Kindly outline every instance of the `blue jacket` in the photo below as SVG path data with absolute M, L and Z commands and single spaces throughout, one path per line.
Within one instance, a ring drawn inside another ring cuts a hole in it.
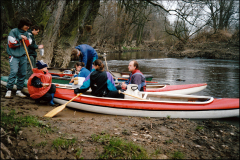
M 86 44 L 82 44 L 75 47 L 75 48 L 81 51 L 82 54 L 79 56 L 79 60 L 80 62 L 84 62 L 86 67 L 90 72 L 92 68 L 93 59 L 94 60 L 98 59 L 98 57 L 97 53 L 94 49 L 94 48 Z
M 87 69 L 83 67 L 82 67 L 79 73 L 73 76 L 76 77 L 85 77 L 86 78 L 90 73 L 91 72 Z

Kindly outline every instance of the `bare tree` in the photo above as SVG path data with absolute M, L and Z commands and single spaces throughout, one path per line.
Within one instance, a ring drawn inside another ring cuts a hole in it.
M 207 5 L 210 11 L 210 18 L 212 22 L 211 23 L 212 28 L 213 26 L 214 32 L 215 32 L 219 30 L 228 29 L 228 28 L 230 24 L 231 17 L 234 15 L 235 11 L 234 7 L 235 7 L 236 2 L 233 1 L 235 0 L 220 0 L 212 1 L 208 0 L 207 2 L 206 0 L 206 5 Z M 239 11 L 239 7 L 238 5 L 238 9 Z
M 147 0 L 145 0 L 151 4 L 160 8 L 164 11 L 170 15 L 175 15 L 179 18 L 176 18 L 181 21 L 181 23 L 177 22 L 175 22 L 173 27 L 172 25 L 172 31 L 168 30 L 165 31 L 168 33 L 176 37 L 180 40 L 184 42 L 185 41 L 198 32 L 206 26 L 212 26 L 215 32 L 218 30 L 227 29 L 229 28 L 231 21 L 235 17 L 239 17 L 239 6 L 237 5 L 237 1 L 231 0 L 214 0 L 216 1 L 208 0 L 209 1 L 195 0 L 196 1 L 188 0 L 176 1 L 177 4 L 175 8 L 168 9 L 162 4 L 157 1 Z M 179 32 L 183 32 L 184 31 L 188 31 L 188 37 L 187 34 L 180 34 Z M 171 27 L 166 27 L 166 29 L 171 28 Z M 233 15 L 237 12 L 237 15 Z M 185 39 L 183 36 L 181 35 L 185 35 Z M 183 23 L 185 27 L 180 27 L 183 26 Z M 181 26 L 177 26 L 177 25 L 181 25 Z M 177 27 L 177 29 L 173 28 Z

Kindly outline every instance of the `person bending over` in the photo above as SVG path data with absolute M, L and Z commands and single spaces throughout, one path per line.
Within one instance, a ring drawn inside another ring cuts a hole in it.
M 80 88 L 74 89 L 74 92 L 75 94 L 82 93 L 86 92 L 89 88 L 90 86 L 92 90 L 91 94 L 94 96 L 103 97 L 120 98 L 124 98 L 124 94 L 119 94 L 115 86 L 113 78 L 109 72 L 104 71 L 104 65 L 102 61 L 98 59 L 93 62 L 93 65 L 95 69 L 85 80 Z
M 87 69 L 91 72 L 92 72 L 92 64 L 97 58 L 98 60 L 98 56 L 96 50 L 92 47 L 86 44 L 83 44 L 76 46 L 75 49 L 72 50 L 72 54 L 70 54 L 75 56 L 73 57 L 77 57 L 79 58 L 79 62 L 84 62 L 84 65 L 85 63 Z

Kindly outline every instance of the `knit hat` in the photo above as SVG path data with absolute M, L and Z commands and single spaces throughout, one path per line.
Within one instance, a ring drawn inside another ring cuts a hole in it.
M 41 60 L 42 61 L 37 61 L 36 66 L 37 64 L 38 69 L 41 69 L 47 67 L 47 64 Z

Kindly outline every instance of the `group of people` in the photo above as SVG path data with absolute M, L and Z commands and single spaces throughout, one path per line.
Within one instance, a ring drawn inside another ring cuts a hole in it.
M 138 62 L 134 60 L 130 62 L 128 68 L 131 73 L 126 83 L 122 83 L 116 86 L 114 80 L 112 76 L 109 72 L 104 71 L 104 65 L 102 61 L 98 59 L 93 62 L 93 70 L 87 77 L 83 76 L 81 76 L 86 78 L 83 83 L 83 85 L 79 88 L 74 89 L 74 93 L 77 94 L 86 92 L 90 86 L 92 90 L 91 94 L 95 96 L 104 97 L 120 98 L 124 98 L 124 94 L 118 92 L 118 90 L 126 90 L 128 84 L 137 84 L 140 91 L 146 91 L 146 81 L 144 76 L 140 71 L 138 66 Z M 75 67 L 77 68 L 77 64 Z
M 22 18 L 19 23 L 18 27 L 11 30 L 8 37 L 8 41 L 7 52 L 9 56 L 10 72 L 7 84 L 7 91 L 5 97 L 10 98 L 12 94 L 12 90 L 16 79 L 17 79 L 17 87 L 16 96 L 23 97 L 27 97 L 21 91 L 23 88 L 25 79 L 28 79 L 27 87 L 31 98 L 35 99 L 36 103 L 38 103 L 42 100 L 47 101 L 52 105 L 54 105 L 53 100 L 54 94 L 56 91 L 56 86 L 52 82 L 52 78 L 50 73 L 48 73 L 47 64 L 42 61 L 36 61 L 37 54 L 36 49 L 40 49 L 44 47 L 43 45 L 36 45 L 34 35 L 38 34 L 40 29 L 37 25 L 31 27 L 31 21 L 27 18 Z M 118 90 L 126 90 L 128 84 L 137 84 L 140 91 L 145 91 L 146 87 L 146 83 L 145 78 L 139 69 L 137 61 L 130 61 L 128 68 L 131 73 L 128 81 L 117 86 L 115 86 L 114 80 L 112 76 L 109 72 L 104 71 L 104 65 L 102 61 L 98 59 L 97 53 L 94 48 L 86 44 L 82 44 L 75 47 L 72 51 L 72 55 L 79 58 L 79 62 L 75 63 L 76 73 L 73 77 L 84 77 L 85 79 L 82 86 L 74 90 L 74 94 L 82 93 L 86 92 L 90 86 L 92 90 L 91 94 L 95 96 L 106 97 L 120 98 L 124 98 L 124 95 L 118 92 Z M 23 44 L 23 40 L 25 42 L 33 68 L 32 70 L 29 60 L 27 60 L 26 51 Z M 72 83 L 73 79 L 69 82 Z

